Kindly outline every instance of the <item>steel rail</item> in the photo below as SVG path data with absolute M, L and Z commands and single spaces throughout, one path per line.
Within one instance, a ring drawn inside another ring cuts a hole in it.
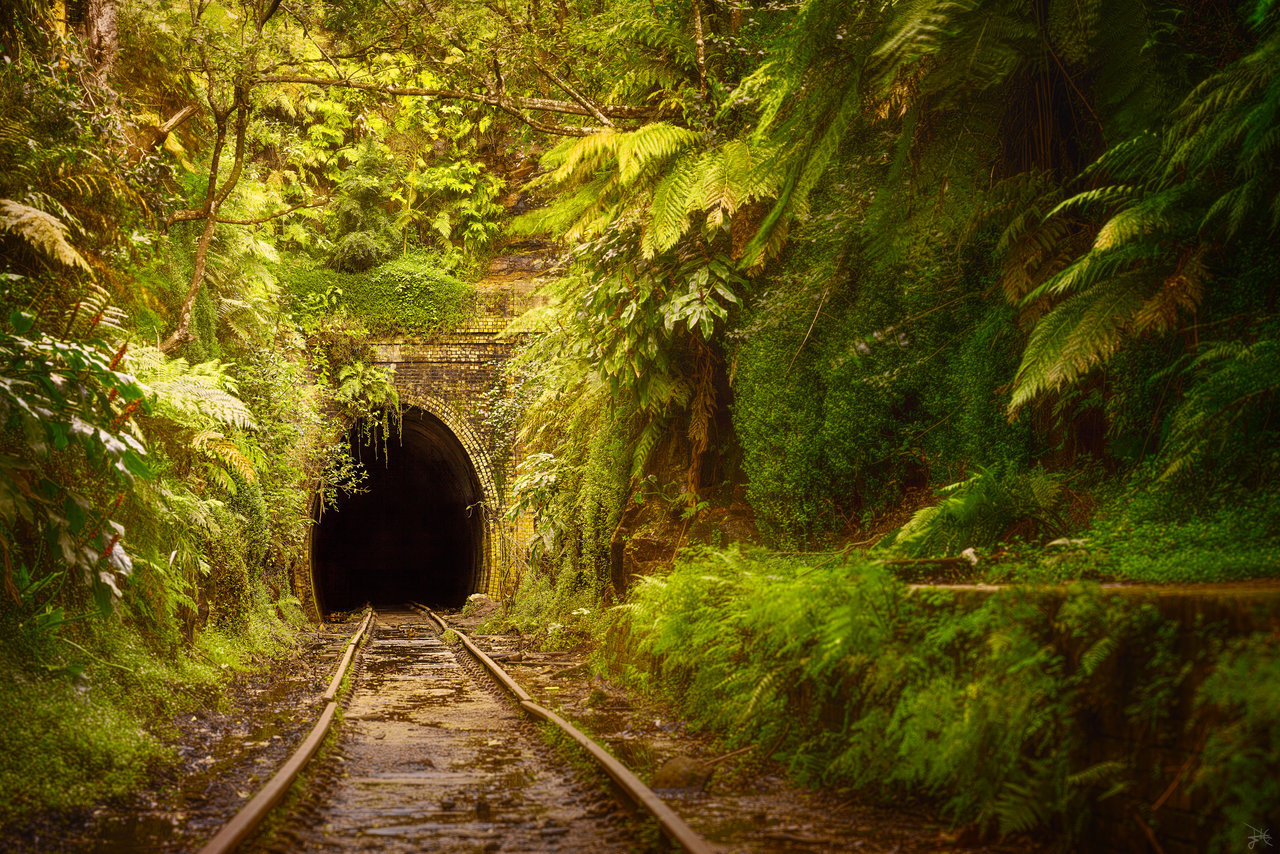
M 467 649 L 499 683 L 518 699 L 520 708 L 530 716 L 553 724 L 582 747 L 633 803 L 649 812 L 657 821 L 663 834 L 691 854 L 715 854 L 719 850 L 695 831 L 632 772 L 610 754 L 600 745 L 556 713 L 539 704 L 463 632 L 451 626 L 441 617 L 419 603 L 410 603 L 444 631 L 453 631 Z
M 371 624 L 374 612 L 370 608 L 360 627 L 347 643 L 345 652 L 328 688 L 322 698 L 326 704 L 319 718 L 306 738 L 295 752 L 277 771 L 258 793 L 239 810 L 199 852 L 199 854 L 227 854 L 234 851 L 261 823 L 280 801 L 307 763 L 315 754 L 331 726 L 337 710 L 336 693 L 349 668 L 356 648 Z

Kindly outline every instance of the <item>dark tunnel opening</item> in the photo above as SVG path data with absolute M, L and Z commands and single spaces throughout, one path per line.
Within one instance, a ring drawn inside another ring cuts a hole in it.
M 410 600 L 441 608 L 459 608 L 473 591 L 482 566 L 484 539 L 482 516 L 476 506 L 484 497 L 467 451 L 448 427 L 436 417 L 415 408 L 405 411 L 400 436 L 372 440 L 358 428 L 350 433 L 351 448 L 369 474 L 360 492 L 339 494 L 337 505 L 320 512 L 313 532 L 311 553 L 314 588 L 321 612 L 351 610 L 365 605 L 401 607 Z

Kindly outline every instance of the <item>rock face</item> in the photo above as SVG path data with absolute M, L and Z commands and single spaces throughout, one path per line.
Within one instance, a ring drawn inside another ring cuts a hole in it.
M 486 618 L 491 615 L 499 609 L 499 603 L 486 595 L 477 593 L 468 596 L 464 610 L 464 614 L 469 617 Z

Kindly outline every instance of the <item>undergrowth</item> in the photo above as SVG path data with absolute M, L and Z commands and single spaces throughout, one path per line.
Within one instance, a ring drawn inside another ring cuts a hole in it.
M 690 550 L 669 575 L 643 578 L 613 624 L 600 633 L 602 665 L 634 687 L 670 695 L 694 725 L 723 734 L 730 744 L 781 742 L 776 755 L 806 785 L 850 787 L 888 802 L 927 801 L 953 821 L 1001 836 L 1040 830 L 1070 846 L 1088 837 L 1095 806 L 1156 773 L 1135 753 L 1100 761 L 1086 759 L 1090 714 L 1101 708 L 1121 710 L 1130 726 L 1178 731 L 1183 725 L 1175 699 L 1196 662 L 1212 674 L 1200 687 L 1200 715 L 1213 707 L 1216 721 L 1236 721 L 1215 744 L 1197 778 L 1227 817 L 1265 808 L 1266 788 L 1250 788 L 1233 773 L 1233 763 L 1244 762 L 1255 779 L 1275 779 L 1280 766 L 1273 751 L 1251 749 L 1238 758 L 1230 750 L 1259 734 L 1274 743 L 1274 714 L 1261 711 L 1279 687 L 1275 641 L 1257 635 L 1224 653 L 1215 627 L 1202 627 L 1191 642 L 1180 645 L 1180 630 L 1151 605 L 1105 594 L 1095 585 L 1078 583 L 1052 594 L 1012 588 L 989 596 L 907 588 L 880 565 L 857 557 L 819 560 L 734 551 Z
M 561 572 L 555 578 L 544 572 L 530 572 L 522 579 L 522 583 L 501 612 L 495 613 L 481 627 L 481 633 L 493 634 L 516 633 L 528 638 L 534 646 L 547 651 L 571 648 L 595 636 L 612 618 L 599 607 L 599 596 L 593 587 L 584 584 L 572 572 Z
M 1082 580 L 1164 583 L 1221 582 L 1280 576 L 1280 505 L 1271 487 L 1253 489 L 1237 484 L 1160 484 L 1161 461 L 1150 461 L 1120 476 L 1105 477 L 1087 469 L 1068 475 L 999 464 L 982 470 L 962 481 L 938 489 L 932 501 L 877 543 L 873 554 L 896 558 L 939 558 L 956 556 L 971 548 L 978 561 L 975 569 L 949 570 L 948 580 L 1051 584 Z
M 185 711 L 221 702 L 224 684 L 234 672 L 251 669 L 292 647 L 293 627 L 304 619 L 296 608 L 287 610 L 288 623 L 281 620 L 262 589 L 254 592 L 254 606 L 236 629 L 213 629 L 200 633 L 190 648 L 167 644 L 128 618 L 116 621 L 90 620 L 64 626 L 60 634 L 38 634 L 6 617 L 0 623 L 0 678 L 7 687 L 0 694 L 0 828 L 34 812 L 65 813 L 130 794 L 161 766 L 178 760 L 166 738 L 174 718 Z

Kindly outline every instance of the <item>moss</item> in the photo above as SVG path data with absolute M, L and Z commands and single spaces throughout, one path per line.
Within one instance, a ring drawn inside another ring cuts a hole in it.
M 343 311 L 366 326 L 371 333 L 392 335 L 403 334 L 424 336 L 462 324 L 475 312 L 476 288 L 453 275 L 454 264 L 450 257 L 417 250 L 357 275 L 321 269 L 304 262 L 285 267 L 279 272 L 301 308 L 321 314 Z
M 137 622 L 123 608 L 119 619 L 92 619 L 64 624 L 53 632 L 37 632 L 26 622 L 18 622 L 12 613 L 0 613 L 0 680 L 6 687 L 0 694 L 0 827 L 39 811 L 67 812 L 129 794 L 177 756 L 166 741 L 173 717 L 187 710 L 217 704 L 232 673 L 252 669 L 293 648 L 293 628 L 281 621 L 261 584 L 246 592 L 249 606 L 236 627 L 201 632 L 190 647 L 176 649 L 151 634 L 149 621 Z

